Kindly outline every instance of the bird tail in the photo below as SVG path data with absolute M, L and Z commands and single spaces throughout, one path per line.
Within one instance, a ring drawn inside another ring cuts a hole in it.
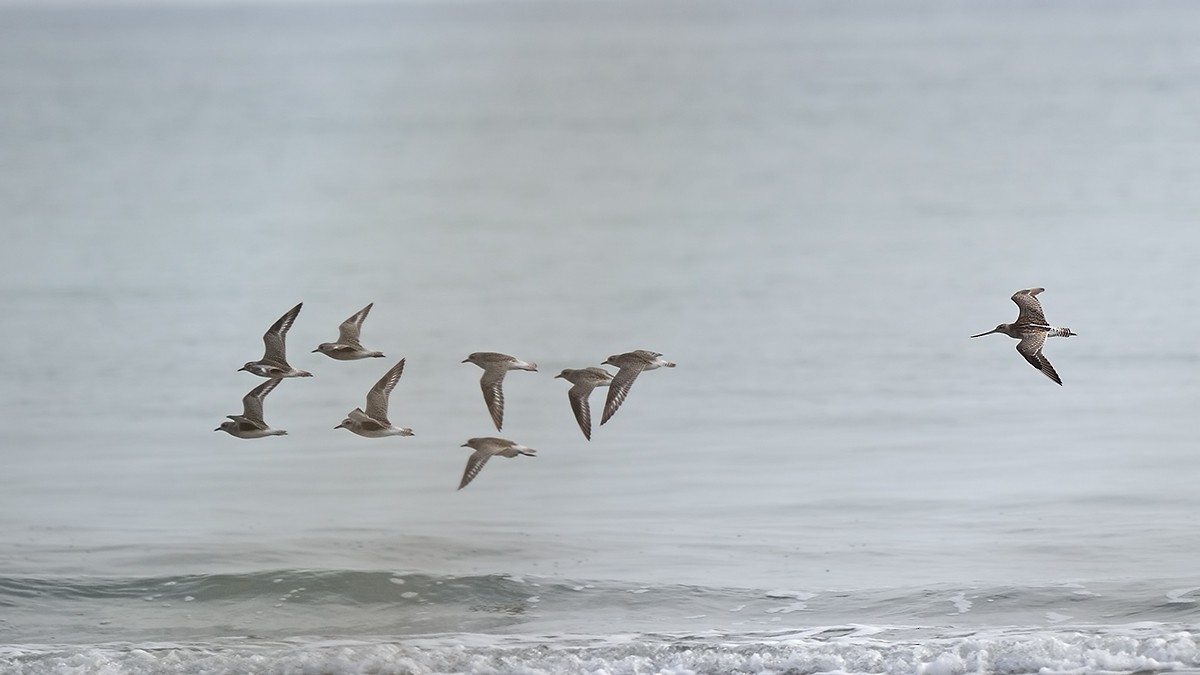
M 1070 328 L 1063 327 L 1061 328 L 1054 328 L 1048 332 L 1048 337 L 1067 337 L 1076 336 L 1077 333 L 1072 332 Z

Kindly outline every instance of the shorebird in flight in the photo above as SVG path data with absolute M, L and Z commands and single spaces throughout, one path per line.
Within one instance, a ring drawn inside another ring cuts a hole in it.
M 1000 333 L 1019 340 L 1016 349 L 1031 365 L 1061 386 L 1063 382 L 1052 365 L 1042 352 L 1047 337 L 1067 337 L 1078 335 L 1067 328 L 1057 328 L 1050 325 L 1045 318 L 1043 310 L 1036 296 L 1046 289 L 1038 287 L 1020 290 L 1012 295 L 1011 299 L 1019 307 L 1019 316 L 1015 322 L 1000 324 L 993 330 L 969 337 L 975 338 L 994 333 Z
M 290 377 L 311 377 L 311 373 L 294 368 L 287 363 L 286 358 L 285 342 L 286 334 L 295 321 L 304 303 L 299 303 L 278 319 L 266 332 L 263 337 L 265 347 L 264 356 L 259 361 L 247 362 L 239 371 L 244 370 L 253 374 L 270 379 Z
M 372 302 L 340 324 L 338 341 L 331 343 L 322 343 L 312 352 L 319 352 L 337 360 L 353 360 L 384 357 L 384 354 L 378 351 L 367 350 L 360 342 L 360 336 L 362 325 L 374 304 Z
M 365 413 L 360 407 L 350 411 L 347 416 L 335 429 L 344 428 L 362 437 L 375 438 L 391 436 L 412 436 L 414 432 L 410 428 L 394 426 L 388 419 L 388 402 L 390 394 L 400 379 L 406 361 L 402 359 L 389 370 L 367 393 Z
M 490 458 L 496 455 L 511 458 L 521 455 L 536 456 L 536 450 L 516 443 L 507 439 L 492 437 L 479 437 L 470 439 L 460 447 L 470 447 L 476 451 L 469 456 L 458 490 L 462 489 L 476 477 Z
M 636 350 L 629 352 L 610 356 L 604 363 L 619 368 L 618 372 L 613 377 L 610 384 L 601 421 L 601 425 L 605 424 L 616 412 L 626 398 L 634 381 L 642 371 L 656 369 L 660 367 L 675 368 L 676 364 L 663 359 L 662 354 L 646 350 Z
M 503 380 L 507 371 L 517 369 L 536 372 L 538 367 L 535 363 L 525 362 L 505 354 L 493 352 L 476 352 L 469 355 L 462 363 L 474 363 L 484 370 L 480 383 L 484 399 L 497 430 L 501 430 L 504 412 L 504 396 L 502 388 Z
M 586 439 L 590 440 L 591 432 L 591 425 L 589 397 L 595 387 L 607 387 L 613 381 L 613 375 L 603 368 L 595 367 L 588 367 L 581 369 L 564 369 L 554 378 L 563 378 L 573 385 L 568 391 L 568 399 L 577 421 Z
M 228 415 L 229 421 L 225 421 L 213 431 L 224 431 L 236 437 L 246 439 L 260 438 L 265 436 L 286 435 L 288 431 L 269 428 L 263 418 L 263 400 L 283 379 L 273 378 L 257 386 L 243 397 L 243 415 Z

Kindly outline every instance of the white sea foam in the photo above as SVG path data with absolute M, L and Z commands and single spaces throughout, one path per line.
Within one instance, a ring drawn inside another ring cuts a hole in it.
M 1166 596 L 1171 603 L 1188 604 L 1196 603 L 1197 599 L 1193 597 L 1185 597 L 1200 589 L 1200 587 L 1190 587 L 1188 588 L 1174 589 L 1167 592 Z
M 955 637 L 886 637 L 887 633 L 830 640 L 812 637 L 766 640 L 728 634 L 673 638 L 628 636 L 511 636 L 461 635 L 413 639 L 401 643 L 347 640 L 303 641 L 249 645 L 242 643 L 112 645 L 72 647 L 0 647 L 0 671 L 11 675 L 107 672 L 135 675 L 169 672 L 234 672 L 250 675 L 273 673 L 318 673 L 336 675 L 424 673 L 511 674 L 525 675 L 591 673 L 630 675 L 642 673 L 743 673 L 761 675 L 784 672 L 808 673 L 957 675 L 968 673 L 1093 673 L 1174 671 L 1200 668 L 1200 657 L 1193 632 L 1158 625 L 1093 631 L 994 631 Z
M 958 614 L 964 614 L 970 611 L 973 605 L 971 601 L 966 598 L 964 592 L 959 592 L 948 599 L 955 607 Z

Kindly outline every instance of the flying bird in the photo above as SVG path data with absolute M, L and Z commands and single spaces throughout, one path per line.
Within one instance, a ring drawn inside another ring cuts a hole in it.
M 617 411 L 627 396 L 633 383 L 641 372 L 662 367 L 675 368 L 676 364 L 663 359 L 662 354 L 646 350 L 637 350 L 611 356 L 602 363 L 619 368 L 618 372 L 612 378 L 609 388 L 601 421 L 601 425 L 605 424 Z
M 360 342 L 360 336 L 362 325 L 373 306 L 372 302 L 340 324 L 338 341 L 331 343 L 322 343 L 312 352 L 319 352 L 337 360 L 353 360 L 384 357 L 383 353 L 366 349 Z
M 462 489 L 470 483 L 480 472 L 489 459 L 494 456 L 499 456 L 511 458 L 521 455 L 530 456 L 536 456 L 536 450 L 516 443 L 507 439 L 492 437 L 479 437 L 470 439 L 460 447 L 469 447 L 475 450 L 469 457 L 458 489 Z
M 613 381 L 613 375 L 603 368 L 595 367 L 588 367 L 581 369 L 564 369 L 554 378 L 562 378 L 574 385 L 568 391 L 568 399 L 577 421 L 586 439 L 590 440 L 591 432 L 591 425 L 589 397 L 595 387 L 607 387 Z
M 1067 328 L 1057 328 L 1050 325 L 1045 318 L 1042 307 L 1036 296 L 1046 289 L 1038 287 L 1019 290 L 1010 297 L 1020 310 L 1016 322 L 999 324 L 993 330 L 971 336 L 975 338 L 994 333 L 1000 333 L 1019 340 L 1016 349 L 1032 366 L 1061 386 L 1063 382 L 1052 365 L 1042 352 L 1047 337 L 1068 337 L 1078 335 Z
M 519 360 L 512 356 L 494 352 L 476 352 L 469 355 L 462 363 L 473 363 L 484 370 L 480 383 L 484 399 L 497 431 L 501 431 L 504 412 L 504 396 L 502 386 L 505 375 L 509 370 L 517 369 L 536 372 L 537 364 Z
M 243 397 L 243 413 L 239 415 L 228 415 L 229 421 L 224 421 L 213 431 L 224 431 L 238 438 L 249 439 L 288 434 L 286 430 L 271 429 L 265 422 L 263 418 L 263 399 L 281 382 L 283 378 L 273 378 L 257 386 Z
M 258 361 L 248 362 L 240 369 L 265 378 L 311 377 L 311 373 L 294 368 L 287 363 L 286 358 L 285 342 L 286 334 L 295 321 L 304 303 L 299 303 L 278 319 L 266 332 L 263 336 L 265 348 L 263 357 Z
M 348 413 L 346 418 L 334 428 L 344 428 L 362 437 L 375 438 L 391 436 L 412 436 L 414 432 L 410 428 L 394 426 L 388 419 L 388 408 L 389 396 L 401 377 L 406 360 L 402 359 L 388 371 L 369 391 L 366 398 L 366 410 L 356 408 Z

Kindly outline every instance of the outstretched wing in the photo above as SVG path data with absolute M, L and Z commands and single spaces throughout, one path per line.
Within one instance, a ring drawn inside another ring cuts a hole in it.
M 372 388 L 367 395 L 365 412 L 372 419 L 390 425 L 387 416 L 389 397 L 401 376 L 405 365 L 405 359 L 401 359 L 398 363 L 389 370 Z
M 480 381 L 483 397 L 497 430 L 501 430 L 503 420 L 505 401 L 502 386 L 503 380 L 507 371 L 503 369 L 493 368 L 484 371 Z
M 601 425 L 607 422 L 616 412 L 627 396 L 632 384 L 645 367 L 645 363 L 640 361 L 624 365 L 614 376 L 610 384 L 601 421 Z
M 372 302 L 339 325 L 339 336 L 338 343 L 361 348 L 360 337 L 362 325 L 374 304 Z
M 1019 307 L 1019 315 L 1013 326 L 1020 328 L 1031 326 L 1044 327 L 1048 326 L 1042 307 L 1036 296 L 1046 289 L 1040 287 L 1020 290 L 1013 294 L 1011 299 Z
M 263 414 L 263 399 L 283 380 L 280 378 L 270 379 L 256 387 L 243 397 L 243 413 L 242 418 L 251 422 L 262 425 L 262 429 L 266 427 Z
M 1046 333 L 1038 331 L 1025 334 L 1016 347 L 1017 351 L 1034 367 L 1061 386 L 1062 381 L 1052 365 L 1042 352 L 1046 337 Z
M 458 488 L 460 490 L 470 483 L 480 472 L 484 466 L 491 457 L 493 453 L 485 450 L 476 450 L 468 459 L 460 484 Z
M 590 440 L 591 431 L 590 410 L 589 397 L 595 386 L 588 384 L 576 384 L 569 389 L 568 394 L 568 398 L 576 419 L 586 439 Z
M 263 336 L 265 347 L 263 361 L 284 365 L 286 364 L 285 336 L 295 321 L 304 303 L 299 303 L 276 321 Z

